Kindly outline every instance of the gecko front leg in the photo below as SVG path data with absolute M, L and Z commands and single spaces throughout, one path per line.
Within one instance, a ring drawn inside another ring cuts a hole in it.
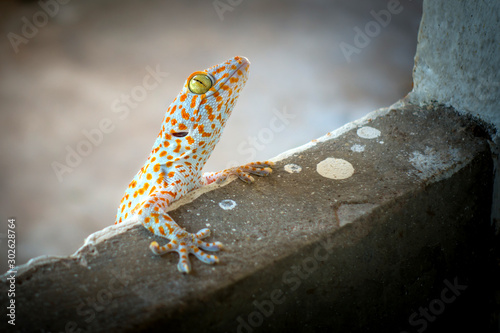
M 173 200 L 170 194 L 164 194 L 171 191 L 159 191 L 152 194 L 139 210 L 139 218 L 144 227 L 154 234 L 161 237 L 169 239 L 171 241 L 161 247 L 155 240 L 150 244 L 150 248 L 153 253 L 157 255 L 161 255 L 171 252 L 177 252 L 180 257 L 177 267 L 180 272 L 188 274 L 191 270 L 191 266 L 189 258 L 190 253 L 194 255 L 203 262 L 209 264 L 215 264 L 219 261 L 217 256 L 207 254 L 202 250 L 211 251 L 217 251 L 223 249 L 222 243 L 218 242 L 207 243 L 201 240 L 210 235 L 210 230 L 206 228 L 201 230 L 196 233 L 189 233 L 178 225 L 168 214 L 162 210 Z

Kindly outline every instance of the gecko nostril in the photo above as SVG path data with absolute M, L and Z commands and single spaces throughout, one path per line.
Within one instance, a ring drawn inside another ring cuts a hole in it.
M 175 132 L 171 133 L 172 136 L 177 137 L 183 137 L 187 136 L 189 132 L 185 131 L 181 131 L 183 132 Z

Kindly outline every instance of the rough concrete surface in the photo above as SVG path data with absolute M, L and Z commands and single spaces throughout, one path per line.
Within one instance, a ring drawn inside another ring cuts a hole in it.
M 209 226 L 213 233 L 210 239 L 223 242 L 228 249 L 220 254 L 220 265 L 209 266 L 193 259 L 193 274 L 183 275 L 176 271 L 177 254 L 154 257 L 148 247 L 154 237 L 140 225 L 132 224 L 107 233 L 107 237 L 96 237 L 72 257 L 40 259 L 20 268 L 16 282 L 16 330 L 55 332 L 98 331 L 160 331 L 251 332 L 256 331 L 415 332 L 425 326 L 426 332 L 444 332 L 474 324 L 478 331 L 494 331 L 492 282 L 498 277 L 498 265 L 493 262 L 490 217 L 493 172 L 487 132 L 476 122 L 447 109 L 426 110 L 416 106 L 401 104 L 399 109 L 391 109 L 367 117 L 326 140 L 320 140 L 279 161 L 271 177 L 261 178 L 249 185 L 236 180 L 171 212 L 174 220 L 191 232 Z M 317 173 L 317 165 L 328 158 L 342 159 L 353 166 L 354 174 L 344 179 L 327 178 Z M 5 305 L 8 285 L 4 274 L 0 288 L 0 298 Z M 220 209 L 222 200 L 233 200 L 237 205 L 231 210 Z M 4 319 L 0 327 L 10 328 Z M 427 309 L 426 317 L 420 310 Z

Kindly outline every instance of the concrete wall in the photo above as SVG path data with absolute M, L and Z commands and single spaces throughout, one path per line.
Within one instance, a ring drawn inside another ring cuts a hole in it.
M 452 1 L 444 0 L 425 0 L 423 6 L 423 16 L 418 38 L 417 52 L 415 57 L 414 80 L 414 88 L 410 96 L 412 101 L 422 103 L 434 101 L 453 106 L 457 111 L 477 116 L 485 121 L 494 125 L 496 129 L 500 128 L 500 2 L 496 0 L 475 1 L 461 0 Z

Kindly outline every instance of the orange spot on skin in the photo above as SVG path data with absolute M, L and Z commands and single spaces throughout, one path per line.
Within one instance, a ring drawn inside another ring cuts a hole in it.
M 171 121 L 171 125 L 174 126 L 175 126 L 176 122 L 177 123 L 176 119 L 172 119 Z
M 157 187 L 153 186 L 150 191 L 149 194 L 151 194 L 156 188 Z
M 176 173 L 172 171 L 168 173 L 168 177 L 170 177 L 170 178 L 174 176 L 175 174 Z
M 157 229 L 159 229 L 159 231 L 162 235 L 166 235 L 166 234 L 163 227 L 161 226 Z
M 190 107 L 192 109 L 194 109 L 196 105 L 196 101 L 198 96 L 196 95 L 194 95 L 191 102 Z
M 147 228 L 149 229 L 148 230 L 152 233 L 154 234 L 154 230 L 151 226 Z
M 233 77 L 230 78 L 230 83 L 235 83 L 239 81 L 239 79 L 233 76 Z
M 187 140 L 189 144 L 193 144 L 195 140 L 190 136 L 187 136 L 186 139 Z
M 181 113 L 183 118 L 183 119 L 188 120 L 189 120 L 190 116 L 189 113 L 186 112 L 185 109 L 182 109 Z M 174 123 L 173 125 L 175 125 Z
M 186 92 L 185 94 L 181 95 L 180 97 L 180 101 L 183 102 L 186 100 L 187 96 Z
M 167 162 L 166 165 L 167 167 L 171 167 L 173 164 L 173 162 L 171 161 Z
M 187 128 L 188 127 L 184 124 L 179 124 L 179 129 L 182 130 L 186 130 Z
M 153 169 L 154 172 L 158 172 L 159 171 L 161 166 L 160 166 L 159 162 L 157 165 L 156 163 Z
M 166 149 L 170 144 L 170 142 L 168 141 L 164 141 L 163 144 L 163 145 Z
M 168 153 L 166 151 L 162 151 L 159 156 L 162 157 L 166 155 Z
M 149 223 L 150 222 L 150 218 L 148 217 L 147 216 L 144 220 L 145 223 Z
M 174 105 L 172 109 L 170 111 L 170 115 L 171 115 L 176 111 L 177 105 Z

